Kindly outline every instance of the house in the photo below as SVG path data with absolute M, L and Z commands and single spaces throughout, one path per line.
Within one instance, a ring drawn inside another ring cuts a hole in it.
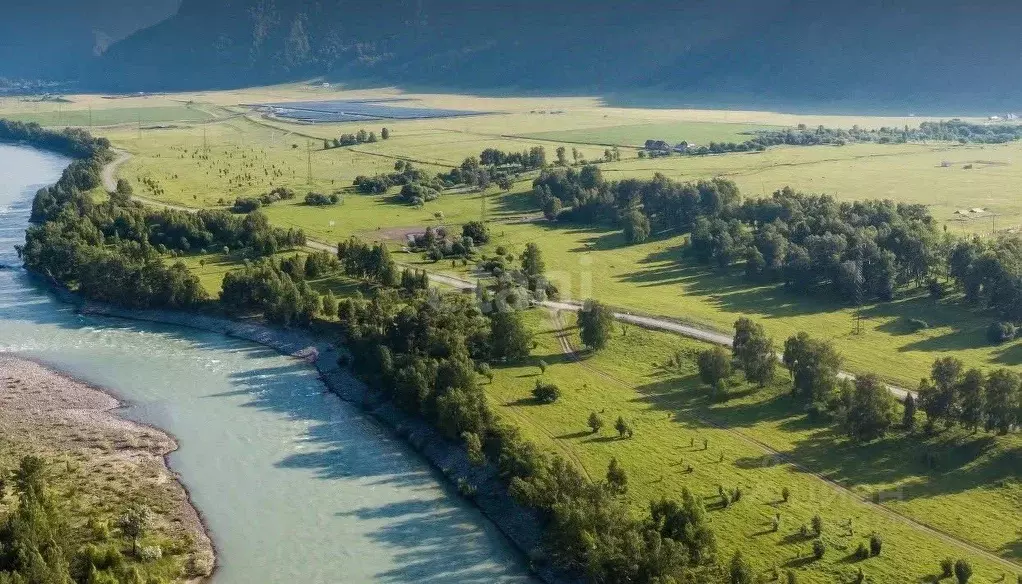
M 686 141 L 682 141 L 673 148 L 674 151 L 683 154 L 688 152 L 689 150 L 697 148 L 697 145 L 693 143 L 689 143 Z

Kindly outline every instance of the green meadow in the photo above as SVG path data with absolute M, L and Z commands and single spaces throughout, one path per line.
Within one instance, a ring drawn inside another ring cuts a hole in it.
M 984 335 L 994 315 L 964 305 L 956 295 L 937 300 L 907 290 L 893 302 L 855 308 L 821 296 L 793 296 L 777 285 L 749 285 L 738 269 L 716 270 L 694 264 L 685 256 L 686 233 L 661 233 L 642 244 L 627 246 L 618 228 L 565 226 L 535 219 L 538 213 L 527 174 L 510 191 L 458 189 L 418 208 L 401 203 L 395 192 L 362 196 L 349 187 L 356 176 L 389 172 L 400 159 L 432 173 L 446 170 L 486 148 L 521 151 L 542 144 L 551 162 L 559 145 L 594 162 L 610 144 L 621 146 L 622 161 L 599 164 L 606 178 L 650 177 L 655 171 L 682 181 L 724 176 L 735 181 L 746 196 L 758 196 L 786 186 L 848 200 L 878 198 L 926 204 L 949 231 L 985 235 L 1022 225 L 1022 201 L 1013 190 L 1022 180 L 1022 145 L 866 144 L 837 147 L 780 147 L 756 154 L 639 159 L 635 148 L 649 138 L 680 142 L 739 141 L 756 128 L 805 124 L 843 127 L 918 124 L 921 119 L 800 116 L 762 112 L 620 109 L 582 98 L 501 99 L 451 95 L 409 96 L 420 105 L 492 112 L 467 118 L 310 125 L 263 118 L 238 104 L 295 99 L 387 97 L 393 92 L 341 92 L 287 86 L 126 101 L 102 114 L 121 125 L 101 132 L 133 157 L 119 171 L 140 197 L 197 208 L 229 206 L 235 198 L 261 194 L 277 186 L 291 186 L 300 196 L 263 208 L 273 224 L 303 228 L 313 240 L 332 243 L 352 235 L 391 243 L 398 253 L 407 234 L 432 226 L 458 230 L 467 220 L 487 219 L 492 237 L 483 254 L 502 246 L 517 254 L 531 241 L 541 246 L 549 277 L 572 299 L 596 298 L 625 311 L 658 315 L 726 332 L 740 315 L 760 321 L 777 344 L 799 331 L 833 341 L 851 372 L 871 372 L 912 389 L 937 357 L 953 355 L 972 367 L 1022 369 L 1022 342 L 990 346 Z M 598 480 L 614 456 L 630 474 L 629 490 L 636 505 L 689 488 L 706 501 L 724 553 L 742 549 L 760 571 L 794 569 L 805 582 L 850 581 L 860 566 L 872 582 L 933 581 L 943 557 L 969 557 L 977 568 L 977 582 L 994 582 L 1017 569 L 965 549 L 919 523 L 1016 562 L 1022 561 L 1020 438 L 949 431 L 930 437 L 895 434 L 867 446 L 855 446 L 829 426 L 810 424 L 788 395 L 785 376 L 759 392 L 734 379 L 729 401 L 714 401 L 698 380 L 691 356 L 706 345 L 671 335 L 624 326 L 605 351 L 575 361 L 562 353 L 559 319 L 537 309 L 525 316 L 538 341 L 531 364 L 498 369 L 486 391 L 495 410 L 545 449 L 562 454 Z M 212 253 L 181 258 L 214 296 L 226 272 L 241 265 L 238 257 Z M 378 133 L 386 125 L 392 138 L 351 147 L 323 149 L 323 141 L 364 128 Z M 819 563 L 807 560 L 811 541 L 798 533 L 818 513 L 823 520 L 827 554 Z M 93 125 L 105 103 L 96 96 L 81 96 L 60 107 L 69 124 L 93 107 Z M 538 378 L 560 385 L 563 397 L 553 405 L 535 405 L 529 392 Z M 885 538 L 882 555 L 858 563 L 854 549 L 875 531 Z M 472 268 L 427 263 L 417 255 L 397 253 L 398 262 L 466 276 Z M 341 204 L 314 208 L 299 202 L 307 191 L 340 192 Z M 342 277 L 312 283 L 317 290 L 351 295 L 359 285 Z M 0 105 L 0 115 L 56 115 L 56 103 L 33 104 L 54 112 L 27 112 L 28 104 Z M 718 487 L 743 489 L 743 500 L 725 509 L 717 505 Z M 628 419 L 637 431 L 633 439 L 618 440 L 610 429 L 618 415 Z M 135 108 L 155 110 L 143 113 L 166 127 L 137 129 Z M 592 411 L 604 418 L 604 433 L 593 436 L 584 423 Z M 573 315 L 561 315 L 573 345 L 579 344 Z M 678 351 L 687 356 L 681 366 L 664 366 Z M 918 330 L 909 319 L 925 320 L 929 327 Z M 789 487 L 792 499 L 782 503 L 780 491 Z M 881 508 L 866 503 L 882 492 Z M 775 514 L 782 516 L 779 530 L 771 530 Z

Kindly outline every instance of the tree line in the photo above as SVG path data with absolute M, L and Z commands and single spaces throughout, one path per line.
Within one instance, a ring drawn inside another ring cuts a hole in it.
M 1005 435 L 1022 424 L 1022 377 L 1008 369 L 997 369 L 987 374 L 976 368 L 966 369 L 961 361 L 952 357 L 938 358 L 933 364 L 930 377 L 921 381 L 917 397 L 909 392 L 904 399 L 900 420 L 897 414 L 897 402 L 889 387 L 875 374 L 863 374 L 850 381 L 839 376 L 843 358 L 830 342 L 813 338 L 803 331 L 786 339 L 779 359 L 791 378 L 791 394 L 812 419 L 835 420 L 848 436 L 858 441 L 867 442 L 882 437 L 898 425 L 909 432 L 916 427 L 917 413 L 920 409 L 926 416 L 925 432 L 932 435 L 938 423 L 947 428 L 959 425 L 971 431 L 985 430 Z M 696 360 L 701 380 L 719 393 L 734 371 L 741 370 L 747 381 L 763 387 L 773 381 L 778 358 L 773 339 L 769 338 L 760 324 L 743 317 L 734 322 L 735 332 L 731 351 L 716 347 L 701 351 Z
M 964 291 L 967 300 L 989 307 L 1010 322 L 1022 321 L 1022 236 L 1006 235 L 991 239 L 957 237 L 942 230 L 924 205 L 877 200 L 838 202 L 831 196 L 796 192 L 786 187 L 767 197 L 743 198 L 736 184 L 723 178 L 680 183 L 657 173 L 650 179 L 605 180 L 596 165 L 579 168 L 546 168 L 533 182 L 535 200 L 550 220 L 591 224 L 619 224 L 628 243 L 640 243 L 656 233 L 691 233 L 687 252 L 696 262 L 721 268 L 740 265 L 751 282 L 782 282 L 793 291 L 808 293 L 823 290 L 853 304 L 891 300 L 900 287 L 923 287 L 936 297 L 946 293 L 945 279 Z M 1017 326 L 999 326 L 991 331 L 992 340 L 1006 341 L 1016 333 Z

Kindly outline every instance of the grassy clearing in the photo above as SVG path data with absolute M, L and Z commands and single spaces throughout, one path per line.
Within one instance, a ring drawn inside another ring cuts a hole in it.
M 556 327 L 544 311 L 531 311 L 526 317 L 537 333 L 538 346 L 529 365 L 501 368 L 486 390 L 497 412 L 520 426 L 529 438 L 581 465 L 593 479 L 602 478 L 611 457 L 617 457 L 629 474 L 629 492 L 638 508 L 651 498 L 677 495 L 684 486 L 705 499 L 725 555 L 742 548 L 760 570 L 794 567 L 806 582 L 845 581 L 861 565 L 871 582 L 917 581 L 936 573 L 941 558 L 969 555 L 837 490 L 805 471 L 773 457 L 757 440 L 861 494 L 902 487 L 907 498 L 886 505 L 976 542 L 1007 557 L 1019 558 L 1017 499 L 1022 490 L 1013 469 L 1010 449 L 1018 441 L 991 446 L 984 437 L 955 436 L 946 438 L 955 447 L 948 449 L 948 471 L 930 474 L 917 462 L 922 448 L 943 448 L 941 439 L 922 447 L 911 439 L 893 438 L 859 449 L 826 428 L 810 425 L 793 412 L 783 383 L 756 393 L 740 385 L 732 389 L 738 397 L 726 403 L 713 403 L 699 383 L 692 361 L 668 371 L 657 366 L 679 351 L 692 352 L 706 345 L 665 334 L 626 327 L 627 335 L 613 339 L 608 349 L 577 364 L 565 358 L 555 337 Z M 827 556 L 819 563 L 805 560 L 810 541 L 797 533 L 817 513 L 823 518 Z M 857 546 L 876 530 L 886 539 L 883 555 L 858 563 L 849 558 Z M 563 397 L 554 405 L 535 405 L 530 392 L 536 378 L 559 384 Z M 981 581 L 994 581 L 1004 570 L 990 561 L 971 556 Z M 720 509 L 717 491 L 719 486 L 743 488 L 743 499 L 727 509 Z M 635 427 L 635 438 L 620 441 L 611 426 L 620 415 Z M 601 435 L 593 435 L 585 424 L 590 411 L 598 413 L 606 423 Z M 781 530 L 772 533 L 771 522 L 776 512 L 781 514 Z M 791 502 L 781 502 L 782 487 L 791 488 Z M 548 364 L 540 377 L 539 360 Z M 708 422 L 730 426 L 731 432 Z M 850 518 L 853 534 L 845 526 Z
M 995 317 L 964 308 L 956 297 L 936 301 L 923 294 L 863 307 L 862 333 L 855 334 L 855 308 L 829 299 L 825 291 L 813 296 L 787 293 L 780 285 L 750 285 L 741 274 L 741 269 L 715 270 L 691 262 L 684 254 L 685 235 L 663 238 L 637 245 L 625 246 L 621 232 L 604 228 L 580 228 L 544 223 L 491 225 L 494 236 L 490 249 L 501 245 L 519 254 L 527 242 L 537 242 L 544 254 L 548 275 L 565 295 L 576 299 L 595 298 L 627 310 L 671 317 L 727 332 L 740 315 L 760 320 L 769 333 L 779 342 L 801 330 L 833 342 L 844 356 L 848 370 L 877 373 L 889 380 L 914 389 L 937 357 L 952 354 L 972 366 L 1017 368 L 1022 364 L 1022 342 L 991 346 L 985 339 L 986 328 Z M 916 332 L 907 322 L 910 318 L 923 319 L 931 327 Z
M 599 144 L 640 147 L 649 139 L 665 140 L 673 144 L 686 141 L 692 144 L 705 145 L 712 141 L 719 142 L 742 142 L 749 139 L 752 132 L 761 129 L 769 129 L 768 126 L 706 122 L 651 123 L 535 133 L 522 135 L 529 138 L 587 144 Z
M 92 111 L 79 109 L 71 110 L 54 110 L 15 114 L 7 117 L 26 122 L 35 122 L 45 126 L 110 126 L 126 124 L 147 124 L 177 122 L 203 122 L 214 118 L 208 111 L 181 105 L 175 106 L 135 107 L 97 109 Z M 53 107 L 48 103 L 46 107 Z

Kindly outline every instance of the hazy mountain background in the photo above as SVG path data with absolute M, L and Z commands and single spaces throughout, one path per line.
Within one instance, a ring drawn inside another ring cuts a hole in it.
M 63 80 L 78 76 L 80 67 L 102 53 L 111 44 L 173 15 L 182 0 L 146 0 L 142 2 L 127 2 L 123 0 L 3 0 L 0 15 L 0 76 L 9 78 Z
M 329 80 L 483 91 L 597 92 L 623 100 L 649 95 L 682 103 L 714 102 L 723 105 L 875 104 L 894 108 L 953 109 L 1022 109 L 1022 4 L 1014 0 L 863 0 L 837 3 L 802 0 L 710 0 L 601 2 L 597 0 L 524 1 L 408 0 L 183 0 L 176 15 L 113 44 L 102 56 L 87 58 L 83 84 L 106 90 L 188 89 L 259 84 L 322 76 Z M 91 0 L 105 6 L 109 31 L 124 31 L 166 9 L 169 0 L 113 11 L 114 0 Z

